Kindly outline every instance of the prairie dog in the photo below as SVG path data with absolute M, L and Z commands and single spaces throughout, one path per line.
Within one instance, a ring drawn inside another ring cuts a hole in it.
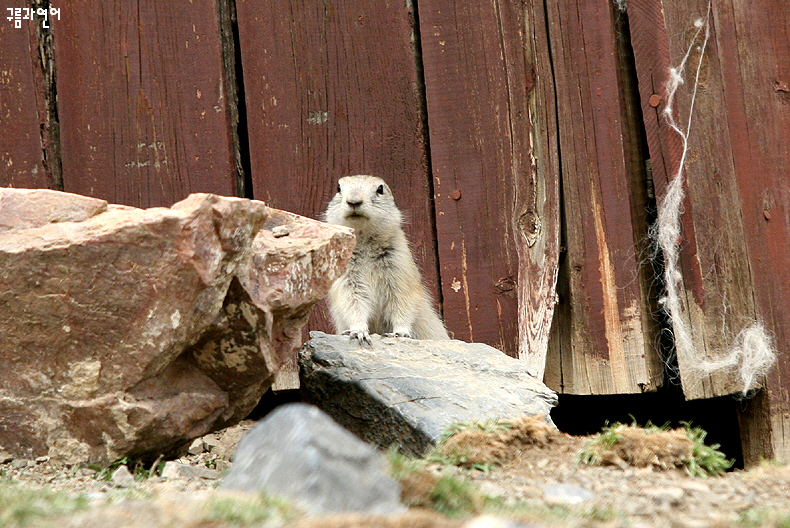
M 423 284 L 402 227 L 402 216 L 394 201 L 390 188 L 381 178 L 365 175 L 345 176 L 339 180 L 338 191 L 329 203 L 325 216 L 327 222 L 354 228 L 357 243 L 345 273 L 332 286 L 328 294 L 330 314 L 337 331 L 358 340 L 362 344 L 370 344 L 370 333 L 425 339 L 442 340 L 449 339 L 446 329 L 434 309 Z

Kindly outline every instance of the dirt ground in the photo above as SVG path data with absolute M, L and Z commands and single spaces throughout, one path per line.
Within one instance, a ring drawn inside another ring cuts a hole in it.
M 474 483 L 484 495 L 498 498 L 496 511 L 489 513 L 502 517 L 516 518 L 526 526 L 720 527 L 735 526 L 790 526 L 790 467 L 768 463 L 754 469 L 729 472 L 721 477 L 691 478 L 681 469 L 658 470 L 621 465 L 591 466 L 579 463 L 579 453 L 590 439 L 559 433 L 548 441 L 522 445 L 516 457 L 496 468 L 478 464 L 479 469 L 442 469 Z M 88 508 L 51 517 L 33 517 L 26 526 L 48 526 L 89 528 L 107 526 L 158 527 L 290 526 L 304 528 L 358 527 L 395 528 L 419 527 L 438 528 L 460 526 L 495 527 L 491 519 L 448 518 L 433 512 L 414 508 L 405 516 L 383 519 L 353 516 L 315 518 L 282 516 L 263 519 L 225 514 L 217 516 L 210 511 L 221 508 L 226 495 L 215 490 L 218 480 L 195 477 L 165 479 L 157 475 L 131 484 L 115 482 L 99 470 L 81 467 L 57 467 L 45 459 L 22 461 L 0 455 L 0 485 L 13 488 L 59 490 L 73 494 L 80 493 Z M 179 462 L 203 468 L 214 467 L 220 472 L 230 467 L 229 459 L 237 442 L 253 423 L 248 421 L 213 435 L 184 459 Z M 432 464 L 433 471 L 440 471 L 440 464 Z M 0 526 L 3 508 L 8 505 L 0 504 Z

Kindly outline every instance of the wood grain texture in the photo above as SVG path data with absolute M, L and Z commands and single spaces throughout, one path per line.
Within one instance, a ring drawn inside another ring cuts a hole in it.
M 694 346 L 688 350 L 679 345 L 676 350 L 685 396 L 690 399 L 728 394 L 738 391 L 738 377 L 736 371 L 719 371 L 703 377 L 692 376 L 691 369 L 699 357 L 714 360 L 723 356 L 734 338 L 754 316 L 754 304 L 749 289 L 744 287 L 750 280 L 733 159 L 728 153 L 732 151 L 732 141 L 727 124 L 724 88 L 721 81 L 721 63 L 715 38 L 709 41 L 705 53 L 701 55 L 704 33 L 698 33 L 694 22 L 707 13 L 707 1 L 703 0 L 682 6 L 665 6 L 664 15 L 667 30 L 674 38 L 665 40 L 672 65 L 678 65 L 688 50 L 692 50 L 684 75 L 688 80 L 677 93 L 674 113 L 680 126 L 685 128 L 688 122 L 694 75 L 701 56 L 702 64 L 685 171 L 687 178 L 687 196 L 683 207 L 680 264 L 683 274 L 683 314 L 694 339 Z M 643 109 L 651 121 L 650 156 L 662 162 L 652 166 L 659 204 L 672 178 L 676 175 L 682 150 L 678 135 L 665 124 L 659 112 L 663 110 L 666 96 L 661 86 L 662 103 L 655 109 L 649 107 L 649 94 L 642 92 Z M 638 15 L 634 15 L 636 28 L 657 24 L 654 18 L 643 22 Z M 653 59 L 651 76 L 658 77 L 662 69 L 660 62 Z M 648 70 L 639 57 L 636 68 Z M 645 35 L 637 32 L 631 39 L 644 39 Z M 663 66 L 664 77 L 669 68 L 668 64 Z
M 547 4 L 547 23 L 556 95 L 559 155 L 561 164 L 564 229 L 563 244 L 567 249 L 560 274 L 560 304 L 555 322 L 555 331 L 549 350 L 546 383 L 559 392 L 574 394 L 609 394 L 636 393 L 655 390 L 662 383 L 662 364 L 654 348 L 655 330 L 650 307 L 649 276 L 644 272 L 642 260 L 646 254 L 646 190 L 635 116 L 625 84 L 629 74 L 620 60 L 622 49 L 615 32 L 618 14 L 610 3 L 564 1 Z
M 753 286 L 745 295 L 753 295 L 758 320 L 764 323 L 776 346 L 779 359 L 767 378 L 765 393 L 753 403 L 750 411 L 757 418 L 741 420 L 745 430 L 742 436 L 745 458 L 755 464 L 761 458 L 790 459 L 790 313 L 787 309 L 787 294 L 790 290 L 790 143 L 786 137 L 790 128 L 790 58 L 786 45 L 790 38 L 790 7 L 784 2 L 761 0 L 746 5 L 730 0 L 721 0 L 714 3 L 718 54 L 721 62 L 728 132 L 732 140 L 732 153 L 748 260 L 748 270 Z M 764 444 L 769 444 L 772 451 L 766 452 Z
M 716 360 L 727 354 L 738 333 L 759 316 L 752 290 L 753 282 L 745 220 L 741 210 L 743 198 L 738 166 L 743 144 L 748 143 L 740 124 L 733 123 L 731 100 L 744 97 L 744 87 L 736 86 L 733 77 L 742 67 L 731 48 L 741 46 L 750 50 L 754 43 L 742 44 L 748 37 L 737 34 L 732 17 L 722 17 L 724 3 L 714 2 L 711 21 L 712 36 L 702 54 L 704 34 L 699 34 L 694 22 L 705 19 L 708 8 L 707 0 L 700 0 L 683 6 L 665 5 L 660 20 L 639 1 L 631 11 L 633 41 L 644 41 L 646 27 L 667 52 L 657 59 L 644 49 L 637 50 L 640 85 L 648 83 L 648 79 L 665 78 L 670 67 L 679 65 L 687 51 L 691 50 L 685 74 L 686 82 L 676 94 L 675 117 L 683 128 L 687 125 L 696 69 L 702 60 L 685 170 L 687 177 L 687 194 L 682 219 L 683 234 L 680 263 L 683 274 L 684 300 L 683 314 L 694 338 L 694 346 L 688 350 L 678 347 L 677 355 L 685 396 L 690 399 L 730 394 L 739 390 L 739 374 L 735 369 L 715 372 L 700 378 L 690 371 L 699 358 Z M 671 178 L 676 174 L 682 149 L 678 136 L 661 119 L 664 102 L 650 112 L 648 91 L 643 91 L 642 96 L 647 128 L 653 131 L 649 136 L 651 157 L 664 163 L 653 164 L 657 195 L 661 199 Z M 662 84 L 653 83 L 652 89 L 666 99 Z M 655 34 L 655 27 L 666 27 L 666 35 Z M 760 100 L 759 93 L 750 94 Z
M 786 136 L 790 126 L 790 59 L 783 44 L 790 34 L 790 11 L 785 3 L 764 0 L 746 5 L 728 0 L 712 1 L 711 36 L 704 54 L 689 143 L 689 155 L 684 169 L 688 177 L 687 196 L 682 219 L 683 234 L 681 258 L 684 286 L 685 316 L 697 339 L 693 350 L 677 352 L 684 392 L 688 399 L 735 393 L 739 388 L 738 371 L 719 371 L 701 380 L 694 379 L 685 368 L 696 354 L 713 359 L 724 356 L 737 334 L 752 321 L 762 322 L 774 340 L 780 358 L 768 377 L 765 390 L 742 406 L 741 427 L 745 462 L 751 464 L 763 458 L 790 457 L 790 396 L 786 387 L 790 372 L 790 317 L 784 307 L 786 291 L 790 291 L 790 190 L 790 148 Z M 649 100 L 651 93 L 662 95 L 668 68 L 679 64 L 688 49 L 692 49 L 686 83 L 678 93 L 676 114 L 681 125 L 687 124 L 694 72 L 702 50 L 701 38 L 694 38 L 696 21 L 704 18 L 710 4 L 705 0 L 678 5 L 639 0 L 629 2 L 633 42 L 656 42 L 657 53 L 644 45 L 634 47 L 657 194 L 663 197 L 669 178 L 677 172 L 681 152 L 679 139 L 659 117 L 665 101 L 651 111 Z
M 245 90 L 254 196 L 275 207 L 319 219 L 337 188 L 337 178 L 351 174 L 373 174 L 383 177 L 391 187 L 397 204 L 407 219 L 405 228 L 425 283 L 436 299 L 439 282 L 433 222 L 432 201 L 424 119 L 424 105 L 419 84 L 413 14 L 405 3 L 373 3 L 357 0 L 313 3 L 302 0 L 263 2 L 236 0 Z M 325 308 L 319 308 L 309 323 L 310 329 L 331 331 Z
M 14 22 L 6 20 L 7 10 L 0 21 L 0 131 L 0 186 L 9 186 L 19 188 L 46 188 L 51 186 L 46 175 L 40 129 L 39 108 L 43 96 L 42 91 L 40 65 L 37 47 L 37 32 L 34 26 L 38 21 L 22 20 L 22 28 L 14 28 Z
M 222 59 L 217 5 L 214 0 L 159 2 L 152 0 L 76 0 L 61 9 L 61 20 L 53 23 L 58 105 L 61 130 L 63 181 L 66 190 L 139 207 L 169 205 L 193 192 L 210 192 L 226 195 L 236 195 L 236 180 Z
M 523 49 L 525 42 L 522 8 L 520 2 L 498 1 L 484 3 L 427 1 L 419 4 L 432 165 L 436 197 L 438 250 L 440 257 L 445 314 L 449 328 L 459 340 L 487 343 L 513 356 L 518 355 L 518 299 L 519 257 L 515 242 L 516 230 L 523 230 L 514 217 L 525 214 L 530 195 L 527 179 L 531 172 L 529 154 L 529 96 L 527 89 L 530 68 Z M 522 182 L 522 188 L 516 189 L 516 181 Z
M 515 222 L 516 226 L 516 246 L 519 252 L 519 357 L 527 362 L 530 371 L 539 379 L 544 379 L 549 342 L 557 297 L 556 288 L 559 269 L 561 220 L 560 215 L 560 174 L 555 90 L 543 1 L 526 4 L 525 15 L 526 34 L 524 40 L 527 61 L 526 86 L 529 95 L 530 137 L 531 166 L 520 169 L 521 174 L 514 175 L 516 194 Z

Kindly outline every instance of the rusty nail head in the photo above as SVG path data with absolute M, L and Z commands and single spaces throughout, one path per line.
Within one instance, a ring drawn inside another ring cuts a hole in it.
M 460 200 L 461 196 L 461 191 L 457 189 L 451 193 L 451 198 L 454 200 Z
M 661 101 L 661 97 L 657 94 L 653 93 L 649 98 L 649 105 L 654 108 L 658 107 Z

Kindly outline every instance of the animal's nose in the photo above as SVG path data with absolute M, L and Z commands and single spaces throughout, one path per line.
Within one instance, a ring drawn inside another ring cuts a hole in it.
M 352 208 L 356 208 L 362 205 L 363 201 L 361 197 L 360 196 L 352 195 L 353 196 L 348 196 L 346 199 L 346 203 Z

